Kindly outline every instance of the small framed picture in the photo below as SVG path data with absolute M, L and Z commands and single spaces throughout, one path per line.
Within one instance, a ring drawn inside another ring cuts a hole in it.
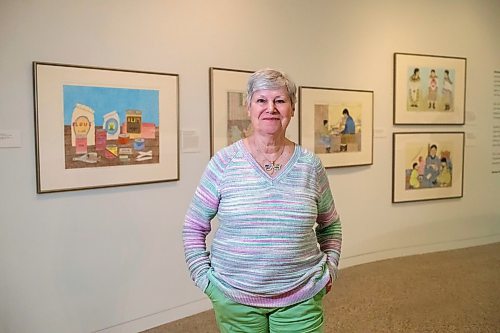
M 425 55 L 401 53 L 394 53 L 394 112 L 393 123 L 397 124 L 458 125 L 463 125 L 465 121 L 466 75 L 466 58 L 443 56 Z
M 374 95 L 373 91 L 311 87 L 299 87 L 299 96 L 300 114 L 299 133 L 301 145 L 318 155 L 326 168 L 368 165 L 373 164 L 373 101 Z
M 33 62 L 34 89 L 37 191 L 43 193 L 169 181 L 179 180 L 178 123 L 178 75 L 174 74 L 103 68 L 51 63 Z
M 465 137 L 464 132 L 402 132 L 393 134 L 393 180 L 392 203 L 441 199 L 458 198 L 463 197 L 464 143 Z

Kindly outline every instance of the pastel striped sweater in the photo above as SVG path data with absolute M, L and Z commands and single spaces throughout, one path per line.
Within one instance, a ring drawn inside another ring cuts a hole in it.
M 281 307 L 300 302 L 316 295 L 327 283 L 331 274 L 335 279 L 340 255 L 342 238 L 340 220 L 335 208 L 326 173 L 318 157 L 296 144 L 292 157 L 274 179 L 264 172 L 240 140 L 218 152 L 209 162 L 199 184 L 186 215 L 183 231 L 185 257 L 192 278 L 197 286 L 205 290 L 209 282 L 214 284 L 228 297 L 238 303 L 263 307 Z M 210 253 L 206 247 L 206 238 L 211 230 L 211 220 L 217 215 L 219 226 L 215 234 Z

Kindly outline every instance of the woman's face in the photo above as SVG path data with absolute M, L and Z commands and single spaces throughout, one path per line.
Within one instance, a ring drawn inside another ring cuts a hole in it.
M 254 92 L 248 107 L 248 112 L 254 131 L 264 134 L 277 134 L 281 132 L 284 134 L 289 123 L 294 114 L 294 110 L 286 88 L 284 87 L 274 90 L 263 89 Z

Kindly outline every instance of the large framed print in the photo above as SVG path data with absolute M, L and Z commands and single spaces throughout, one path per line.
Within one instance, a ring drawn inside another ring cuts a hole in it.
M 310 87 L 299 87 L 300 122 L 299 133 L 301 145 L 317 154 L 326 168 L 368 165 L 373 164 L 373 101 L 374 95 L 373 91 Z
M 440 199 L 457 198 L 463 197 L 464 153 L 464 143 L 465 137 L 464 132 L 402 132 L 393 134 L 393 184 L 392 203 Z
M 395 53 L 394 58 L 394 115 L 393 120 L 394 124 L 425 124 L 432 125 L 436 124 L 461 125 L 465 123 L 466 70 L 466 58 L 443 56 Z
M 248 137 L 253 132 L 250 119 L 248 115 L 246 102 L 247 98 L 247 83 L 253 71 L 212 67 L 209 67 L 209 74 L 210 102 L 210 119 L 211 155 L 213 155 L 219 150 L 241 139 Z M 287 129 L 287 137 L 294 142 L 298 141 L 298 123 L 297 116 L 292 118 Z
M 33 62 L 35 125 L 37 193 L 44 193 L 159 182 L 179 180 L 178 118 L 178 74 L 173 74 L 38 62 Z

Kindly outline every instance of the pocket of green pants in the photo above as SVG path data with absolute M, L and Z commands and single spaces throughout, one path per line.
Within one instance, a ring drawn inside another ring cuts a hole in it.
M 209 281 L 207 287 L 205 289 L 204 293 L 211 299 L 212 299 L 213 287 L 213 283 Z

